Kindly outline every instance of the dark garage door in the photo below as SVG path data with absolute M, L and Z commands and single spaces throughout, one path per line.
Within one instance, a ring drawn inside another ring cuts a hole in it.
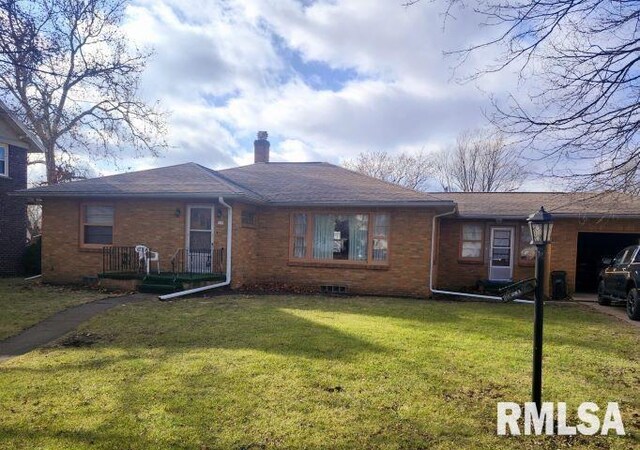
M 597 276 L 601 268 L 601 261 L 603 257 L 613 257 L 618 251 L 627 246 L 640 243 L 640 234 L 630 233 L 585 233 L 583 232 L 578 234 L 577 256 L 576 267 L 576 292 L 596 292 L 597 288 Z

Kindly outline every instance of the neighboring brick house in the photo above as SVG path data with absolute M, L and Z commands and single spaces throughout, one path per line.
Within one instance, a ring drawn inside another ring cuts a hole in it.
M 197 267 L 204 249 L 206 270 L 210 270 L 219 249 L 231 247 L 231 287 L 262 284 L 283 283 L 315 289 L 344 289 L 353 293 L 423 296 L 429 295 L 429 268 L 433 215 L 453 209 L 453 202 L 391 184 L 327 163 L 269 163 L 269 143 L 265 138 L 255 141 L 255 165 L 215 171 L 193 163 L 31 189 L 21 194 L 43 204 L 42 268 L 44 280 L 52 282 L 77 282 L 104 271 L 103 247 L 130 247 L 142 243 L 160 254 L 161 272 L 176 271 L 176 258 L 184 249 L 188 266 Z M 231 239 L 227 241 L 228 211 L 227 204 L 232 208 Z
M 26 243 L 27 233 L 27 221 L 26 200 L 21 197 L 10 196 L 9 193 L 27 188 L 27 154 L 33 152 L 42 152 L 41 145 L 33 135 L 27 131 L 24 125 L 0 101 L 0 276 L 14 275 L 22 273 L 22 259 Z
M 531 245 L 526 217 L 535 212 L 542 206 L 554 216 L 552 242 L 548 248 L 545 268 L 546 292 L 550 294 L 550 271 L 566 271 L 568 292 L 595 292 L 602 258 L 613 256 L 625 246 L 640 243 L 640 198 L 632 195 L 619 194 L 512 192 L 508 193 L 433 193 L 436 197 L 453 201 L 457 204 L 456 213 L 438 219 L 437 255 L 435 262 L 433 287 L 449 290 L 468 290 L 476 287 L 480 280 L 520 280 L 534 276 L 535 247 Z

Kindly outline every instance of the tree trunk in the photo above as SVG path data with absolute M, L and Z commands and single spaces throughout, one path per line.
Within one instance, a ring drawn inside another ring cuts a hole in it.
M 55 143 L 47 142 L 43 145 L 45 145 L 45 155 L 46 177 L 48 185 L 57 184 L 58 180 L 56 167 L 55 154 Z

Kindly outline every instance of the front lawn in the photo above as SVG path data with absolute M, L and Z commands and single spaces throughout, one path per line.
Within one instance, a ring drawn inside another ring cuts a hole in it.
M 495 432 L 496 401 L 526 402 L 530 395 L 532 309 L 530 305 L 433 302 L 401 299 L 274 296 L 225 296 L 164 303 L 152 300 L 118 307 L 82 326 L 77 340 L 73 336 L 56 345 L 0 364 L 0 440 L 5 448 L 179 448 L 202 449 L 227 448 L 518 448 L 628 448 L 638 445 L 640 402 L 640 339 L 636 328 L 579 307 L 551 306 L 546 307 L 544 400 L 567 402 L 572 416 L 581 401 L 594 401 L 605 408 L 608 401 L 619 401 L 628 437 L 496 437 Z
M 106 293 L 79 288 L 43 285 L 36 281 L 26 281 L 16 278 L 0 278 L 0 340 L 15 334 L 28 327 L 33 325 L 58 311 L 93 300 L 105 297 Z

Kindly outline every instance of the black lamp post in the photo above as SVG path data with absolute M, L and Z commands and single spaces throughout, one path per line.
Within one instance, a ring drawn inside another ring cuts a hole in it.
M 552 220 L 552 216 L 541 207 L 539 211 L 529 216 L 527 220 L 529 224 L 530 231 L 532 239 L 531 244 L 535 244 L 537 249 L 536 256 L 536 264 L 535 268 L 536 280 L 534 314 L 534 335 L 533 358 L 532 395 L 532 399 L 539 412 L 541 407 L 542 373 L 543 320 L 544 271 L 544 266 L 545 252 L 547 244 L 551 242 L 551 233 L 553 225 Z

